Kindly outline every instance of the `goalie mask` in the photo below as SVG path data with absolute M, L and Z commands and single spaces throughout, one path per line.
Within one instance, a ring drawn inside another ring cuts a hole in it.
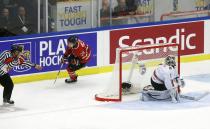
M 175 67 L 176 65 L 175 57 L 172 55 L 168 55 L 165 59 L 165 64 L 169 66 Z

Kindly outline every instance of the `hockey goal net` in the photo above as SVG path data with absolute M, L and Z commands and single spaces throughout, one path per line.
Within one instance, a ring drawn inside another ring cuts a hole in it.
M 181 19 L 194 18 L 201 17 L 210 16 L 210 10 L 196 10 L 194 11 L 182 11 L 184 12 L 180 11 L 178 11 L 162 14 L 164 15 L 161 15 L 160 19 L 161 21 L 168 20 L 176 20 Z
M 144 86 L 149 85 L 151 84 L 150 79 L 154 71 L 155 67 L 164 62 L 164 60 L 168 55 L 172 55 L 176 57 L 177 66 L 177 70 L 179 71 L 180 63 L 179 45 L 175 43 L 171 43 L 169 44 L 145 45 L 133 47 L 119 48 L 116 49 L 116 58 L 112 75 L 109 83 L 107 84 L 105 89 L 100 93 L 95 95 L 95 99 L 99 101 L 121 101 L 123 96 L 129 94 L 134 94 L 139 93 Z M 133 85 L 132 86 L 132 87 L 128 89 L 123 89 L 121 84 L 125 82 Z M 142 75 L 140 69 L 141 69 L 144 64 L 146 68 L 146 73 Z

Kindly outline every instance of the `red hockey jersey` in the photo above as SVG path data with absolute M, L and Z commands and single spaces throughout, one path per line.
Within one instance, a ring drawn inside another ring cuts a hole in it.
M 73 55 L 79 59 L 81 64 L 82 62 L 83 64 L 88 62 L 90 60 L 91 52 L 91 51 L 88 45 L 83 42 L 84 41 L 78 40 L 78 44 L 76 48 L 67 48 L 65 53 L 64 56 L 65 57 L 67 57 L 72 54 Z

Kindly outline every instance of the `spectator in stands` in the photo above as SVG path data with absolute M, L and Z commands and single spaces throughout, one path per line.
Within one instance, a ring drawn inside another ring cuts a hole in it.
M 17 15 L 17 9 L 18 5 L 17 0 L 2 0 L 2 2 L 0 2 L 0 5 L 1 3 L 3 7 L 7 8 L 10 12 L 10 16 L 13 17 Z
M 128 18 L 124 17 L 125 18 L 121 17 L 119 18 L 119 16 L 125 16 L 129 14 L 127 5 L 126 4 L 126 0 L 117 0 L 118 4 L 114 9 L 113 15 L 114 17 L 118 17 L 118 18 L 114 18 L 113 20 L 113 24 L 115 25 L 119 25 L 128 24 Z
M 128 8 L 126 4 L 126 0 L 117 0 L 118 4 L 114 9 L 114 12 L 116 16 L 120 16 L 127 15 L 128 14 L 127 9 L 128 11 Z
M 109 26 L 110 24 L 110 13 L 111 15 L 110 10 L 110 0 L 102 0 L 102 7 L 100 11 L 101 22 L 101 26 Z
M 153 10 L 153 2 L 150 0 L 145 0 L 143 3 L 142 0 L 128 0 L 129 2 L 129 3 L 127 2 L 130 13 L 131 14 L 135 14 L 135 16 L 134 16 L 130 19 L 130 23 L 140 23 L 149 22 L 153 21 L 153 14 L 152 16 Z M 141 15 L 143 15 L 148 15 L 145 17 Z
M 101 8 L 100 13 L 101 17 L 110 17 L 110 5 L 109 0 L 102 0 L 102 10 Z
M 0 20 L 0 37 L 14 36 L 14 34 L 10 32 L 11 30 L 11 21 L 9 15 L 9 10 L 7 8 L 3 8 L 1 11 Z
M 11 21 L 9 15 L 9 9 L 5 8 L 3 8 L 1 12 L 0 21 L 0 28 L 2 28 L 8 30 L 10 28 L 11 24 L 10 23 Z
M 25 8 L 27 17 L 28 19 L 30 16 L 30 24 L 33 25 L 33 32 L 37 32 L 38 20 L 38 0 L 16 0 L 19 6 L 21 6 Z M 49 8 L 48 10 L 48 14 L 51 14 L 49 13 L 52 9 L 49 7 L 51 6 L 49 3 L 48 8 Z M 40 5 L 41 7 L 42 10 L 42 5 L 43 6 L 42 4 Z M 43 17 L 42 14 L 44 13 L 41 13 L 41 16 L 42 17 Z M 40 11 L 42 12 L 44 11 Z M 40 18 L 42 19 L 44 18 L 42 18 Z
M 210 3 L 208 3 L 204 8 L 204 10 L 210 10 Z M 209 13 L 208 15 L 210 15 Z
M 26 11 L 24 7 L 22 6 L 21 5 L 18 9 L 18 14 L 13 21 L 14 21 L 13 26 L 14 24 L 14 33 L 18 35 L 29 34 L 33 33 L 32 32 L 32 26 L 30 21 L 26 14 Z
M 135 14 L 137 9 L 137 1 L 139 0 L 126 0 L 127 10 L 127 12 L 131 15 Z

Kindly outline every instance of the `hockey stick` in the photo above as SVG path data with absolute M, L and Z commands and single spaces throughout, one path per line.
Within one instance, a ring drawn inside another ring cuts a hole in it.
M 56 76 L 56 80 L 55 78 L 53 85 L 54 87 L 57 80 L 61 70 L 63 66 L 63 63 L 62 63 L 58 72 Z
M 200 100 L 209 94 L 209 92 L 206 92 L 198 96 L 194 96 L 182 95 L 184 94 L 180 95 L 181 98 L 195 101 L 199 101 Z

